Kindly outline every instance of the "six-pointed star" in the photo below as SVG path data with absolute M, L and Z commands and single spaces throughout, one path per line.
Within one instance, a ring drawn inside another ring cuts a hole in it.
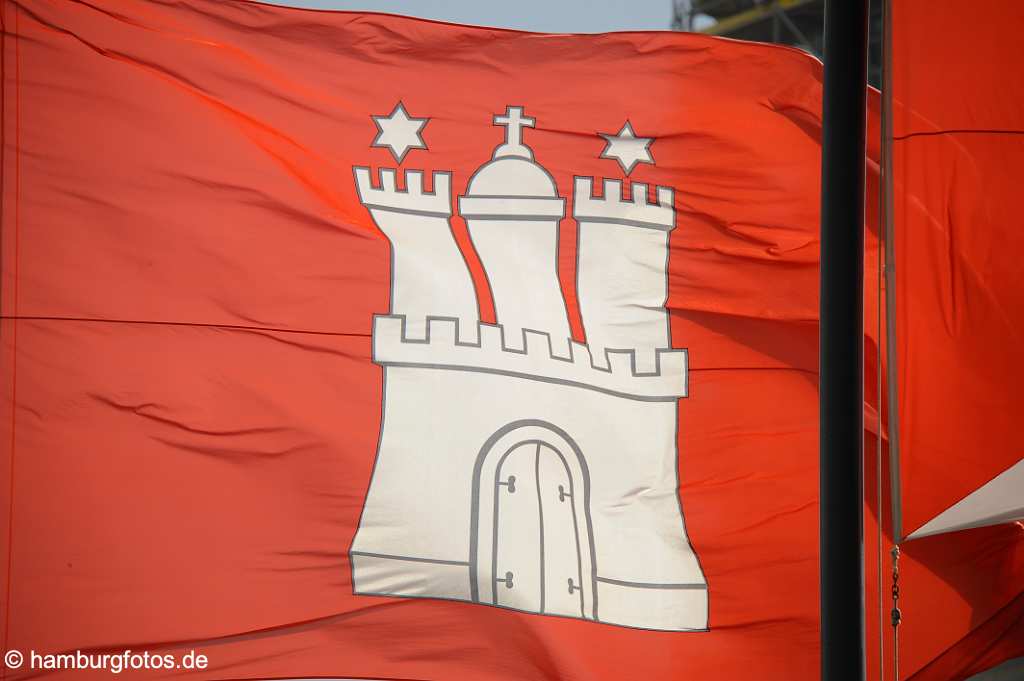
M 637 137 L 634 132 L 628 119 L 617 134 L 598 133 L 608 143 L 599 158 L 608 158 L 617 160 L 626 175 L 629 175 L 636 164 L 641 163 L 654 164 L 649 148 L 654 138 Z
M 427 149 L 420 134 L 429 118 L 411 118 L 404 108 L 403 104 L 399 102 L 388 116 L 371 116 L 379 132 L 371 146 L 376 147 L 387 147 L 399 164 L 410 149 Z

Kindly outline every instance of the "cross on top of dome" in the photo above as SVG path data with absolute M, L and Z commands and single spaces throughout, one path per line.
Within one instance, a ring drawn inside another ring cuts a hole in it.
M 494 115 L 494 124 L 506 126 L 506 136 L 505 143 L 501 145 L 494 151 L 493 158 L 496 159 L 509 156 L 518 157 L 533 160 L 533 151 L 522 142 L 522 127 L 535 127 L 535 118 L 523 116 L 523 107 L 517 106 L 507 106 L 505 115 Z

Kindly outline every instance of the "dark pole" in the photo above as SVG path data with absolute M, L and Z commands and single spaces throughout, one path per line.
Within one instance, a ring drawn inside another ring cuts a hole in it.
M 865 172 L 865 125 L 868 0 L 825 0 L 820 299 L 820 568 L 822 681 L 864 680 L 865 676 L 864 564 L 863 557 L 863 292 Z

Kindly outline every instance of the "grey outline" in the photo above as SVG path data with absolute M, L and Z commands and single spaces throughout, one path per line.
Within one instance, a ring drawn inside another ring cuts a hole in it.
M 706 633 L 712 630 L 710 622 L 710 608 L 711 594 L 709 583 L 706 588 L 707 592 L 705 600 L 706 610 L 705 618 L 706 626 L 702 628 L 674 629 L 659 629 L 607 622 L 606 623 L 631 629 L 635 629 L 649 631 L 657 631 L 671 633 Z M 629 588 L 642 583 L 632 583 L 618 584 L 608 578 L 603 578 L 599 580 L 595 578 L 595 582 L 599 581 L 614 586 L 621 586 L 625 588 Z M 686 534 L 687 543 L 697 560 L 701 573 L 705 578 L 705 582 L 707 582 L 706 573 L 700 563 L 699 555 L 692 548 Z
M 585 604 L 582 575 L 582 554 L 580 547 L 578 520 L 575 508 L 574 482 L 572 473 L 563 455 L 557 448 L 551 447 L 552 449 L 561 460 L 563 466 L 567 473 L 569 485 L 569 493 L 565 498 L 570 498 L 570 507 L 572 511 L 573 525 L 577 559 L 577 578 L 580 584 L 574 588 L 579 591 L 580 609 L 580 617 L 585 619 Z M 591 596 L 596 598 L 596 592 Z M 594 578 L 596 581 L 596 572 Z
M 514 451 L 523 446 L 533 444 L 537 445 L 535 481 L 537 488 L 540 528 L 540 610 L 533 614 L 546 614 L 544 607 L 546 597 L 543 505 L 540 488 L 539 460 L 541 447 L 545 447 L 553 452 L 559 459 L 567 475 L 570 491 L 567 497 L 574 500 L 569 503 L 572 516 L 577 563 L 577 579 L 580 585 L 574 588 L 580 592 L 580 618 L 586 619 L 582 574 L 582 556 L 579 538 L 579 527 L 574 498 L 572 493 L 574 489 L 574 482 L 572 472 L 565 458 L 559 449 L 550 443 L 541 440 L 529 439 L 518 442 L 507 449 L 500 459 L 495 470 L 495 488 L 492 536 L 492 592 L 493 604 L 497 605 L 498 582 L 505 581 L 497 579 L 499 508 L 499 486 L 507 483 L 500 482 L 502 465 L 507 457 Z M 522 612 L 534 612 L 528 610 Z
M 651 378 L 662 377 L 661 355 L 683 353 L 687 369 L 684 373 L 683 388 L 684 396 L 651 396 L 630 394 L 582 382 L 473 365 L 445 364 L 383 360 L 377 355 L 375 342 L 371 350 L 371 360 L 378 365 L 410 368 L 419 367 L 430 369 L 464 371 L 512 376 L 548 383 L 580 387 L 628 399 L 651 402 L 676 401 L 689 395 L 689 350 L 685 348 L 655 348 L 655 368 L 653 372 L 639 372 L 636 368 L 635 348 L 608 348 L 604 350 L 608 368 L 595 365 L 588 345 L 580 344 L 588 353 L 590 369 L 610 375 L 614 374 L 612 355 L 630 355 L 630 371 L 633 378 Z M 502 325 L 478 322 L 477 342 L 460 341 L 460 321 L 457 317 L 426 316 L 425 335 L 423 339 L 410 338 L 406 335 L 407 315 L 396 314 L 378 315 L 373 317 L 401 319 L 400 343 L 427 345 L 431 343 L 431 321 L 453 322 L 455 329 L 455 347 L 483 348 L 483 334 L 479 332 L 485 327 L 500 329 L 501 351 L 513 354 L 525 355 L 529 353 L 528 334 L 548 338 L 550 360 L 575 364 L 574 341 L 569 339 L 569 357 L 562 357 L 552 354 L 549 333 L 526 328 L 522 328 L 523 350 L 508 347 L 505 342 L 505 329 Z M 671 329 L 666 311 L 669 339 L 671 343 Z
M 469 566 L 468 561 L 456 561 L 440 559 L 435 559 L 387 554 L 359 551 L 350 551 L 350 555 L 355 556 L 361 556 L 395 560 L 459 566 Z
M 427 173 L 417 169 L 400 169 L 405 189 L 398 189 L 399 168 L 378 167 L 376 172 L 369 166 L 352 165 L 352 170 L 358 199 L 365 208 L 397 213 L 449 219 L 453 216 L 452 206 L 453 173 L 449 171 L 432 171 L 428 174 L 431 176 L 432 191 L 426 191 L 423 179 Z M 439 197 L 436 177 L 443 176 L 448 178 L 448 211 L 444 212 L 410 209 L 397 207 L 375 201 L 372 196 L 364 196 L 358 172 L 366 171 L 370 184 L 368 190 L 403 195 L 417 195 L 427 197 Z M 392 191 L 385 188 L 383 177 L 384 171 L 391 171 L 394 175 L 395 187 Z M 408 177 L 410 173 L 418 174 L 420 181 L 419 191 L 413 193 Z M 370 214 L 378 228 L 384 231 L 370 212 Z
M 363 596 L 412 599 L 419 600 L 444 601 L 455 603 L 474 605 L 481 605 L 507 611 L 535 615 L 540 614 L 507 606 L 476 602 L 468 599 L 434 596 L 402 594 L 386 592 L 359 592 L 354 595 Z M 658 632 L 668 634 L 681 634 L 706 633 L 711 630 L 707 628 L 693 629 L 689 628 L 681 629 L 658 629 L 618 623 L 555 613 L 545 613 L 542 617 L 552 617 L 614 627 L 642 631 Z
M 535 222 L 545 220 L 559 220 L 564 219 L 564 215 L 560 217 L 554 216 L 535 216 L 519 214 L 520 215 L 506 216 L 497 214 L 489 215 L 478 215 L 474 214 L 467 216 L 463 215 L 464 220 L 504 221 L 511 222 Z M 536 197 L 506 197 L 509 198 L 538 198 Z M 468 198 L 477 198 L 472 196 Z
M 674 424 L 673 440 L 675 444 L 675 465 L 673 466 L 675 474 L 675 496 L 683 531 L 683 539 L 687 547 L 696 560 L 701 575 L 704 579 L 708 589 L 705 614 L 706 630 L 711 630 L 711 612 L 710 608 L 711 596 L 710 584 L 708 578 L 707 573 L 702 564 L 699 552 L 695 548 L 690 537 L 690 533 L 687 527 L 683 505 L 681 490 L 680 466 L 681 452 L 679 444 L 679 436 L 681 415 L 677 403 Z
M 593 524 L 590 512 L 590 477 L 588 465 L 578 445 L 567 432 L 552 423 L 538 419 L 524 419 L 511 422 L 499 429 L 486 440 L 477 456 L 473 471 L 470 516 L 470 542 L 469 549 L 471 602 L 498 607 L 506 607 L 480 601 L 478 578 L 480 507 L 480 478 L 484 462 L 495 446 L 502 438 L 518 429 L 532 427 L 549 430 L 569 444 L 577 458 L 584 478 L 583 482 L 584 488 L 583 509 L 590 555 L 591 579 L 591 598 L 593 621 L 599 621 L 598 608 L 598 595 L 595 576 L 597 575 L 596 554 L 593 532 Z M 557 451 L 559 449 L 548 443 L 544 443 Z M 518 446 L 530 440 L 525 440 L 514 445 Z
M 618 133 L 605 133 L 597 132 L 597 135 L 605 139 L 606 143 L 605 148 L 597 158 L 601 159 L 616 160 L 622 169 L 627 178 L 639 163 L 644 163 L 654 165 L 656 161 L 654 157 L 653 152 L 650 148 L 657 139 L 656 137 L 645 137 L 637 135 L 628 117 L 625 121 Z M 648 140 L 644 148 L 651 160 L 647 161 L 641 159 L 633 162 L 628 169 L 619 157 L 606 155 L 612 145 L 610 138 L 615 138 L 620 139 L 627 126 L 633 135 L 633 139 L 643 140 L 644 139 Z
M 382 367 L 381 390 L 380 423 L 378 431 L 377 445 L 369 478 L 357 521 L 356 529 L 352 536 L 347 553 L 349 561 L 350 582 L 353 594 L 356 594 L 355 565 L 353 558 L 353 552 L 360 532 L 363 526 L 363 517 L 365 513 L 370 492 L 373 486 L 379 462 L 385 429 L 387 392 L 387 367 Z
M 506 130 L 505 137 L 505 141 L 498 145 L 492 152 L 492 159 L 496 160 L 495 155 L 500 148 L 509 144 L 509 137 L 508 132 L 511 131 L 511 125 L 500 123 L 496 120 L 499 116 L 511 117 L 511 109 L 514 107 L 519 109 L 524 119 L 530 121 L 530 123 L 524 123 L 520 128 L 520 141 L 519 146 L 526 148 L 530 153 L 529 161 L 535 161 L 533 150 L 525 141 L 524 128 L 529 128 L 536 129 L 536 118 L 525 115 L 526 105 L 514 105 L 506 104 L 506 110 L 504 114 L 492 114 L 492 127 L 504 127 Z
M 415 149 L 429 150 L 422 135 L 425 130 L 426 126 L 430 121 L 432 117 L 413 117 L 405 107 L 400 98 L 389 114 L 378 116 L 370 115 L 378 132 L 374 140 L 369 146 L 373 148 L 387 148 L 395 159 L 397 164 L 401 164 L 404 158 L 410 150 Z M 420 146 L 415 145 L 407 147 L 400 155 L 396 153 L 394 147 L 390 145 L 377 143 L 384 131 L 380 124 L 379 119 L 386 119 L 391 120 L 400 109 L 408 120 L 415 121 L 423 121 L 415 133 L 420 142 Z
M 601 582 L 619 586 L 634 588 L 657 589 L 686 590 L 708 590 L 707 584 L 691 583 L 650 583 L 621 580 L 597 576 L 594 580 Z
M 627 176 L 621 180 L 604 176 L 586 176 L 574 175 L 572 180 L 573 190 L 573 218 L 578 222 L 583 221 L 599 223 L 612 223 L 670 232 L 674 231 L 677 226 L 676 199 L 677 189 L 672 186 L 633 181 Z M 608 196 L 604 189 L 607 182 L 612 181 L 618 183 L 620 193 L 618 197 L 619 203 L 631 203 L 638 205 L 634 198 L 635 191 L 633 186 L 640 185 L 644 187 L 644 207 L 671 208 L 672 221 L 670 225 L 658 222 L 612 218 L 581 216 L 577 215 L 576 188 L 578 180 L 589 180 L 590 190 L 584 198 L 590 201 L 608 200 Z M 667 206 L 661 202 L 657 192 L 661 189 L 672 191 L 672 203 Z M 646 201 L 649 197 L 647 191 L 653 187 L 655 191 L 656 202 L 652 204 Z M 600 197 L 596 192 L 599 178 L 602 191 Z M 629 192 L 629 199 L 624 199 L 624 190 L 628 188 Z
M 540 544 L 539 543 L 540 575 L 540 613 L 544 615 L 545 609 L 546 583 L 545 574 L 545 542 L 543 504 L 540 486 L 540 456 L 542 444 L 539 441 L 536 445 L 535 462 L 535 477 L 537 494 Z
M 495 468 L 495 489 L 493 502 L 492 529 L 492 605 L 498 605 L 497 600 L 498 589 L 497 584 L 501 580 L 497 580 L 498 546 L 498 533 L 500 509 L 500 491 L 497 487 L 501 484 L 501 469 L 507 457 L 514 451 L 526 445 L 540 442 L 532 440 L 525 440 L 514 444 L 504 452 Z M 543 606 L 543 582 L 541 588 L 541 603 Z M 543 540 L 543 532 L 541 532 L 541 543 Z M 543 557 L 541 565 L 543 573 Z M 472 569 L 476 567 L 468 563 Z M 543 547 L 540 554 L 543 556 Z
M 630 395 L 609 389 L 578 382 L 539 376 L 532 374 L 493 369 L 480 368 L 466 365 L 445 365 L 393 362 L 389 362 L 387 366 L 392 367 L 415 368 L 461 371 L 499 375 L 520 378 L 546 383 L 569 386 L 592 390 L 625 399 L 647 402 L 674 402 L 683 398 L 670 396 L 664 397 Z
M 555 186 L 556 192 L 555 196 L 527 195 L 503 195 L 479 194 L 463 195 L 463 197 L 478 199 L 539 199 L 553 201 L 560 199 L 564 201 L 565 197 L 557 194 L 557 183 Z M 553 177 L 546 170 L 535 161 L 531 163 L 542 170 L 554 181 Z M 474 172 L 473 177 L 481 171 L 483 167 L 493 162 L 493 158 Z
M 492 562 L 491 567 L 492 594 L 493 604 L 497 606 L 498 583 L 506 580 L 499 580 L 497 576 L 498 538 L 498 526 L 500 507 L 500 489 L 501 469 L 507 457 L 526 443 L 520 442 L 508 448 L 502 455 L 495 468 L 495 486 L 493 502 Z M 475 573 L 476 567 L 471 561 L 466 563 L 471 568 L 471 573 Z M 471 596 L 473 583 L 471 579 Z M 474 598 L 475 603 L 478 598 Z
M 667 227 L 653 223 L 636 220 L 596 217 L 586 217 L 581 220 L 588 222 L 617 224 L 659 231 L 671 232 L 675 227 Z M 574 218 L 579 222 L 580 218 Z
M 369 209 L 380 210 L 402 214 L 415 215 L 427 217 L 445 217 L 445 214 L 393 207 L 374 203 L 364 202 L 363 205 Z

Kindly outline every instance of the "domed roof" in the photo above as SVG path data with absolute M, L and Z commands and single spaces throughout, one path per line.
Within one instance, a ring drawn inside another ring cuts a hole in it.
M 467 190 L 467 196 L 500 196 L 553 197 L 557 195 L 557 189 L 554 181 L 544 169 L 533 161 L 515 156 L 504 156 L 490 161 L 481 167 L 470 180 Z
M 470 180 L 466 196 L 485 197 L 557 197 L 557 188 L 553 179 L 541 166 L 534 162 L 532 149 L 523 142 L 522 131 L 524 127 L 534 127 L 535 119 L 523 116 L 523 107 L 507 106 L 505 115 L 495 115 L 494 124 L 506 127 L 505 141 L 494 150 L 492 160 L 481 166 Z

